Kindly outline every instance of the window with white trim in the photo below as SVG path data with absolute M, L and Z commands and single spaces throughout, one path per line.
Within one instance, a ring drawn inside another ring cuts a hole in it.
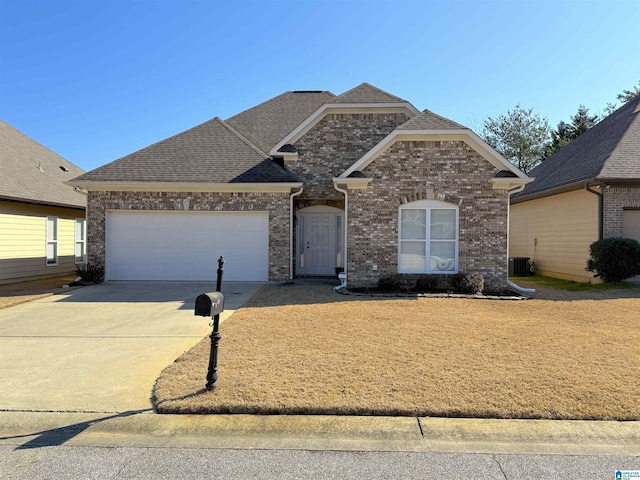
M 46 217 L 46 266 L 54 266 L 58 264 L 58 217 Z
M 75 263 L 78 264 L 86 262 L 86 219 L 77 218 L 75 221 Z
M 399 246 L 398 273 L 457 273 L 458 263 L 458 206 L 444 202 L 433 200 L 425 200 L 405 204 L 399 208 Z

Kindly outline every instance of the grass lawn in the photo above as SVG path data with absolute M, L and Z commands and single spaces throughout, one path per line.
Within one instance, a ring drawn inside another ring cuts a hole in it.
M 640 376 L 640 294 L 636 288 L 621 298 L 619 291 L 611 299 L 558 301 L 548 300 L 507 301 L 451 298 L 376 298 L 338 295 L 327 285 L 269 285 L 221 325 L 218 388 L 208 393 L 204 388 L 210 345 L 208 337 L 168 367 L 157 381 L 153 398 L 159 413 L 232 413 L 449 416 L 467 417 L 640 420 L 640 396 L 637 389 Z

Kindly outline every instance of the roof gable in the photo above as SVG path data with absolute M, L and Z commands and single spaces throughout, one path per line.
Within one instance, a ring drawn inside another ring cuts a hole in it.
M 640 179 L 640 94 L 544 161 L 529 173 L 536 179 L 515 197 L 522 198 L 531 195 L 542 195 L 546 192 L 571 185 L 600 180 L 627 180 Z
M 267 152 L 322 105 L 335 97 L 330 91 L 289 91 L 231 117 L 224 121 L 263 151 Z
M 86 195 L 63 183 L 84 172 L 84 171 L 67 160 L 43 146 L 6 123 L 0 120 L 0 167 L 3 173 L 3 177 L 0 183 L 0 198 L 24 201 L 28 202 L 84 208 L 86 207 Z
M 334 98 L 326 103 L 341 104 L 368 103 L 407 103 L 407 101 L 386 92 L 365 82 L 358 86 Z
M 444 117 L 438 115 L 426 109 L 415 117 L 409 120 L 396 128 L 399 130 L 451 130 L 466 129 L 468 128 Z
M 78 177 L 77 182 L 148 182 L 171 183 L 241 183 L 258 181 L 263 182 L 298 182 L 296 177 L 267 158 L 266 154 L 260 151 L 218 117 L 179 134 L 145 148 Z

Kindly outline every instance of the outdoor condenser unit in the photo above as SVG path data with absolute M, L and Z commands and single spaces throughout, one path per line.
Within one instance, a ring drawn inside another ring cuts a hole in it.
M 529 257 L 509 257 L 509 277 L 519 277 L 528 276 L 530 273 L 530 268 Z

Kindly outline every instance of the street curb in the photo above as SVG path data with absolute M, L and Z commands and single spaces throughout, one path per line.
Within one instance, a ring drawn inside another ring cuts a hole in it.
M 468 419 L 399 417 L 297 416 L 221 415 L 163 415 L 136 411 L 113 413 L 0 412 L 0 445 L 15 445 L 20 449 L 47 446 L 144 447 L 335 450 L 346 451 L 387 451 L 514 454 L 640 455 L 640 422 L 621 422 Z

